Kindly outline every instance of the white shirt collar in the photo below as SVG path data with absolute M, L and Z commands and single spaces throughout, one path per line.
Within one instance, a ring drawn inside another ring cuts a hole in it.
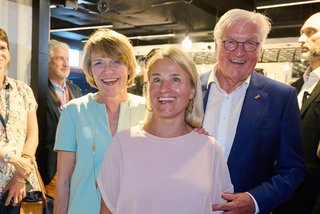
M 219 81 L 218 80 L 216 76 L 217 66 L 218 68 L 217 63 L 214 67 L 213 71 L 210 73 L 207 84 L 207 88 L 209 87 L 210 83 L 215 83 L 217 85 L 218 89 L 219 89 L 223 90 L 220 87 Z M 237 90 L 242 87 L 242 86 L 246 84 L 247 85 L 249 85 L 251 78 L 251 73 L 246 80 L 237 88 L 235 89 Z

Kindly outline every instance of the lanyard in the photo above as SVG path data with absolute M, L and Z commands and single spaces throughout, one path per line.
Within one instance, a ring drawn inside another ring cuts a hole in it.
M 10 99 L 9 94 L 9 86 L 8 84 L 5 88 L 5 117 L 4 119 L 1 113 L 0 114 L 0 119 L 1 123 L 4 128 L 5 136 L 5 143 L 8 143 L 9 142 L 7 132 L 7 127 L 6 125 L 8 121 L 9 117 L 9 110 L 10 106 L 9 97 Z
M 56 91 L 56 95 L 58 100 L 60 104 L 59 110 L 61 111 L 63 106 L 64 106 L 64 102 L 63 101 L 61 96 L 60 98 L 60 96 Z M 65 99 L 66 102 L 65 103 L 69 102 L 69 92 L 68 87 L 66 87 L 65 91 L 66 97 L 66 101 Z

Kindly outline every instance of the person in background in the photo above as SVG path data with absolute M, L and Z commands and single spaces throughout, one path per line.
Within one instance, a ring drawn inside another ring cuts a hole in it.
M 302 129 L 302 133 L 304 149 L 305 150 L 307 175 L 303 182 L 287 203 L 281 207 L 282 211 L 281 213 L 293 213 L 320 214 L 320 205 L 316 203 L 318 197 L 320 202 L 320 160 L 317 155 L 320 139 L 320 11 L 307 19 L 301 29 L 301 35 L 298 40 L 301 44 L 301 56 L 311 64 L 302 77 L 292 84 L 298 90 L 298 100 L 301 109 Z
M 234 213 L 268 213 L 280 204 L 299 186 L 305 175 L 305 168 L 303 150 L 301 139 L 300 115 L 296 95 L 296 90 L 292 87 L 258 74 L 254 69 L 262 52 L 262 44 L 266 39 L 271 27 L 269 19 L 262 14 L 239 9 L 232 9 L 225 13 L 216 24 L 214 31 L 214 39 L 216 51 L 217 63 L 212 71 L 202 76 L 204 93 L 205 113 L 203 126 L 217 141 L 221 145 L 225 155 L 234 187 L 234 194 L 223 193 L 221 197 L 228 201 L 227 203 L 220 203 L 213 206 L 213 210 L 222 210 Z
M 196 67 L 192 59 L 185 53 L 178 48 L 170 47 L 156 50 L 148 60 L 146 68 L 147 84 L 147 108 L 150 113 L 144 123 L 118 133 L 113 138 L 105 156 L 98 180 L 98 185 L 103 199 L 101 203 L 101 213 L 160 214 L 207 214 L 212 213 L 212 204 L 225 201 L 220 196 L 222 191 L 233 193 L 233 189 L 224 156 L 220 147 L 213 138 L 207 135 L 198 133 L 194 128 L 202 128 L 203 111 L 201 87 Z
M 0 28 L 0 122 L 0 209 L 0 213 L 6 213 L 8 208 L 13 213 L 19 213 L 19 207 L 13 209 L 12 206 L 17 206 L 26 195 L 26 191 L 36 191 L 40 190 L 39 184 L 33 168 L 32 162 L 27 155 L 34 157 L 38 142 L 38 128 L 36 112 L 37 104 L 31 88 L 25 83 L 21 81 L 13 79 L 7 76 L 7 68 L 10 61 L 9 42 L 6 32 Z
M 138 124 L 139 121 L 143 119 L 145 112 L 145 98 L 135 95 L 127 93 L 127 87 L 133 83 L 137 65 L 132 46 L 128 38 L 123 35 L 112 30 L 98 30 L 91 35 L 84 48 L 84 52 L 83 69 L 87 80 L 90 85 L 98 89 L 97 93 L 90 93 L 80 98 L 75 99 L 69 102 L 63 109 L 57 129 L 56 142 L 54 148 L 58 153 L 57 178 L 57 185 L 55 202 L 54 207 L 54 213 L 60 214 L 69 213 L 99 213 L 101 196 L 97 186 L 96 182 L 107 146 L 108 146 L 112 137 L 116 132 Z
M 257 73 L 261 73 L 259 74 L 265 75 L 264 69 L 262 68 L 255 68 L 255 70 Z
M 65 43 L 60 42 L 56 40 L 50 40 L 49 45 L 49 53 L 48 76 L 47 106 L 46 113 L 46 128 L 44 133 L 39 133 L 44 135 L 44 140 L 40 142 L 37 151 L 37 156 L 40 173 L 46 186 L 47 194 L 54 198 L 56 186 L 57 153 L 53 151 L 57 125 L 59 120 L 62 107 L 68 102 L 73 99 L 82 96 L 81 89 L 66 78 L 70 75 L 69 56 L 69 46 Z

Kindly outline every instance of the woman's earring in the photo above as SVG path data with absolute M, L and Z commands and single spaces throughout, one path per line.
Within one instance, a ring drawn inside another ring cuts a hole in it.
M 150 102 L 147 100 L 145 104 L 145 108 L 150 112 L 154 111 L 153 110 L 152 106 L 150 106 L 150 109 L 148 105 Z
M 194 100 L 192 97 L 189 101 L 187 108 L 187 112 L 191 113 L 193 110 Z

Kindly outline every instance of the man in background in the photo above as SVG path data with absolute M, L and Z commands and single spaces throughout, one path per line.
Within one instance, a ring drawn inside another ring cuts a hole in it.
M 317 152 L 320 141 L 320 11 L 307 19 L 301 29 L 301 35 L 298 41 L 301 45 L 301 57 L 310 63 L 309 69 L 308 67 L 303 76 L 291 85 L 296 87 L 298 92 L 298 100 L 301 111 L 303 144 L 306 158 L 306 168 L 307 172 L 306 177 L 303 182 L 287 203 L 281 208 L 281 213 L 292 214 L 290 213 L 320 214 L 320 204 L 316 203 L 318 197 L 320 203 L 320 160 L 317 156 Z
M 46 127 L 44 135 L 44 141 L 39 143 L 37 154 L 37 158 L 40 172 L 47 190 L 47 194 L 54 198 L 55 192 L 56 171 L 57 161 L 57 156 L 53 149 L 55 141 L 56 130 L 62 108 L 67 102 L 74 98 L 82 96 L 80 88 L 67 79 L 70 73 L 69 58 L 69 47 L 67 44 L 54 40 L 50 40 L 49 45 L 48 83 L 46 118 Z
M 235 193 L 222 193 L 222 197 L 229 202 L 213 205 L 213 211 L 223 210 L 235 213 L 269 213 L 289 197 L 292 192 L 300 185 L 305 175 L 303 151 L 301 137 L 300 114 L 296 96 L 296 90 L 292 87 L 276 81 L 257 73 L 254 69 L 262 52 L 262 44 L 266 39 L 271 27 L 269 19 L 262 14 L 238 9 L 234 9 L 225 13 L 216 24 L 214 31 L 214 37 L 217 61 L 213 71 L 203 76 L 205 103 L 205 113 L 203 127 L 213 136 L 222 147 L 227 161 Z

